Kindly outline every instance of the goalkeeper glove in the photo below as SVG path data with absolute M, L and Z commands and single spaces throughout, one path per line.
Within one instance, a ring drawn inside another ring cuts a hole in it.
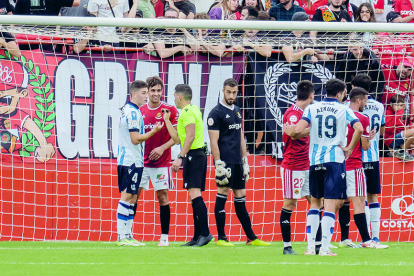
M 247 183 L 249 179 L 249 176 L 250 170 L 247 157 L 243 157 L 242 159 L 243 169 L 243 175 L 245 178 L 245 183 Z
M 226 166 L 225 162 L 220 160 L 216 160 L 215 163 L 215 179 L 217 184 L 220 185 L 225 185 L 229 183 L 228 178 L 232 177 L 231 176 L 231 170 L 230 168 L 226 168 Z

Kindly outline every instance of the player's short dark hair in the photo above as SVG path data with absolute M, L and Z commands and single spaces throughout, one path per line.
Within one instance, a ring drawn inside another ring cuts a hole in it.
M 161 86 L 161 90 L 162 88 L 163 90 L 164 84 L 161 78 L 157 76 L 152 76 L 154 77 L 150 77 L 146 79 L 146 83 L 148 84 L 148 88 L 149 88 L 159 85 Z
M 400 95 L 396 94 L 392 96 L 390 100 L 390 103 L 393 104 L 404 103 L 404 98 Z
M 370 94 L 363 88 L 359 87 L 358 87 L 352 89 L 349 95 L 350 101 L 354 103 L 355 101 L 356 103 L 357 99 L 361 99 L 361 100 Z
M 248 15 L 251 16 L 258 17 L 258 12 L 259 12 L 257 8 L 252 6 L 245 6 L 241 9 L 243 10 L 247 10 L 248 11 Z
M 190 86 L 185 84 L 178 84 L 175 88 L 175 93 L 177 93 L 182 94 L 184 99 L 188 101 L 189 99 L 191 102 L 192 96 L 192 90 Z
M 226 86 L 233 87 L 237 87 L 238 85 L 237 81 L 235 79 L 231 78 L 227 79 L 226 79 L 223 84 L 223 90 Z
M 130 86 L 130 94 L 134 93 L 132 92 L 137 92 L 141 89 L 144 88 L 148 88 L 148 84 L 145 82 L 140 80 L 136 80 L 132 82 Z
M 297 85 L 297 92 L 296 90 L 297 96 L 297 100 L 302 101 L 309 99 L 310 95 L 315 92 L 314 86 L 313 83 L 307 80 L 302 80 L 304 81 L 300 81 Z
M 363 73 L 359 73 L 351 80 L 351 84 L 355 87 L 360 87 L 366 90 L 366 91 L 370 91 L 372 79 L 371 78 L 369 75 Z
M 342 93 L 346 88 L 346 83 L 341 80 L 334 78 L 335 79 L 330 79 L 326 84 L 326 88 L 327 96 L 330 97 L 336 97 L 338 93 Z

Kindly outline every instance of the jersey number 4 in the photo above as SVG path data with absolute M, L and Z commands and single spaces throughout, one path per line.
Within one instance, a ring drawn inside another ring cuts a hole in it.
M 318 137 L 323 139 L 323 135 L 328 138 L 332 138 L 336 137 L 337 133 L 337 120 L 335 116 L 331 115 L 327 116 L 324 120 L 323 115 L 317 115 L 316 118 L 318 121 Z

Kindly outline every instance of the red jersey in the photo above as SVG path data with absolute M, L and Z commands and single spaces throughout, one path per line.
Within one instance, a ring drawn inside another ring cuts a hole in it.
M 394 34 L 391 36 L 385 32 L 381 32 L 376 36 L 374 40 L 377 43 L 373 43 L 373 50 L 378 50 L 379 52 L 378 56 L 380 57 L 380 61 L 382 65 L 398 66 L 400 57 L 402 56 L 397 53 L 402 53 L 402 54 L 406 53 L 409 48 L 409 45 L 405 45 L 400 43 L 404 38 L 400 35 Z
M 24 124 L 29 116 L 27 113 L 16 109 L 13 113 L 0 115 L 0 124 L 1 146 L 2 152 L 7 152 L 12 153 L 12 152 L 21 148 L 21 143 L 16 143 L 20 139 Z
M 346 159 L 346 171 L 358 169 L 363 167 L 362 156 L 362 148 L 361 141 L 359 140 L 353 151 L 350 155 L 348 159 Z M 356 111 L 354 111 L 354 112 L 356 116 L 359 120 L 363 127 L 363 130 L 362 137 L 369 137 L 370 125 L 369 118 L 365 115 Z M 350 125 L 348 125 L 347 142 L 347 146 L 349 146 L 355 131 L 354 130 Z
M 404 18 L 406 17 L 414 14 L 414 11 L 411 2 L 408 0 L 394 0 L 392 7 L 393 11 L 394 11 L 400 14 L 402 18 Z M 412 20 L 408 23 L 414 23 L 414 20 Z
M 171 162 L 171 149 L 165 150 L 162 156 L 157 160 L 150 160 L 149 156 L 152 150 L 168 142 L 171 138 L 165 125 L 164 125 L 162 129 L 151 137 L 151 138 L 145 141 L 144 164 L 145 167 L 155 168 L 164 167 L 169 167 Z M 158 107 L 154 109 L 150 108 L 148 104 L 140 107 L 141 112 L 144 120 L 144 127 L 146 133 L 150 131 L 154 127 L 157 122 L 164 123 L 162 109 L 169 109 L 171 113 L 170 120 L 173 126 L 176 126 L 179 114 L 176 108 L 162 101 Z
M 284 145 L 283 152 L 283 159 L 281 165 L 283 168 L 291 170 L 309 170 L 310 164 L 309 156 L 310 136 L 305 137 L 297 140 L 294 140 L 289 136 L 284 133 L 282 137 Z M 283 124 L 288 123 L 293 124 L 297 124 L 301 118 L 303 114 L 303 110 L 294 103 L 285 113 L 283 117 Z
M 390 102 L 391 97 L 396 94 L 401 95 L 404 99 L 407 94 L 413 87 L 413 84 L 411 78 L 403 79 L 399 79 L 396 73 L 396 67 L 395 66 L 391 68 L 383 68 L 384 75 L 385 79 L 384 93 L 382 99 L 382 103 L 385 104 L 389 104 Z
M 295 0 L 294 3 L 295 4 L 302 7 L 308 15 L 311 21 L 318 7 L 328 5 L 328 1 L 326 0 L 310 0 L 310 4 L 308 8 L 308 5 L 307 0 Z
M 396 114 L 390 105 L 386 108 L 385 117 L 385 123 L 384 144 L 388 146 L 389 146 L 394 139 L 395 135 L 405 130 L 405 125 L 403 121 L 402 120 L 402 116 L 404 112 L 404 110 L 399 110 Z

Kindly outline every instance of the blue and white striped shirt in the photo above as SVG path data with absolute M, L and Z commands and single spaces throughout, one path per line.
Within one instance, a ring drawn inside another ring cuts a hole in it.
M 347 106 L 340 103 L 334 98 L 325 98 L 323 101 L 310 105 L 305 110 L 302 119 L 310 124 L 310 142 L 309 157 L 311 166 L 330 162 L 343 163 L 345 159 L 344 153 L 340 146 L 346 147 L 346 136 L 348 123 L 352 126 L 355 123 L 359 121 L 352 110 Z
M 130 132 L 139 132 L 139 134 L 145 134 L 143 117 L 138 106 L 131 102 L 128 102 L 121 110 L 120 124 L 119 129 L 118 151 L 117 164 L 124 166 L 130 166 L 135 163 L 135 167 L 144 167 L 144 152 L 145 142 L 135 145 L 131 141 Z
M 375 128 L 377 132 L 375 136 L 371 141 L 371 147 L 366 151 L 362 150 L 362 162 L 379 162 L 379 148 L 380 128 L 385 125 L 385 112 L 383 104 L 373 99 L 369 95 L 369 98 L 363 112 L 361 112 L 369 117 L 371 130 Z

